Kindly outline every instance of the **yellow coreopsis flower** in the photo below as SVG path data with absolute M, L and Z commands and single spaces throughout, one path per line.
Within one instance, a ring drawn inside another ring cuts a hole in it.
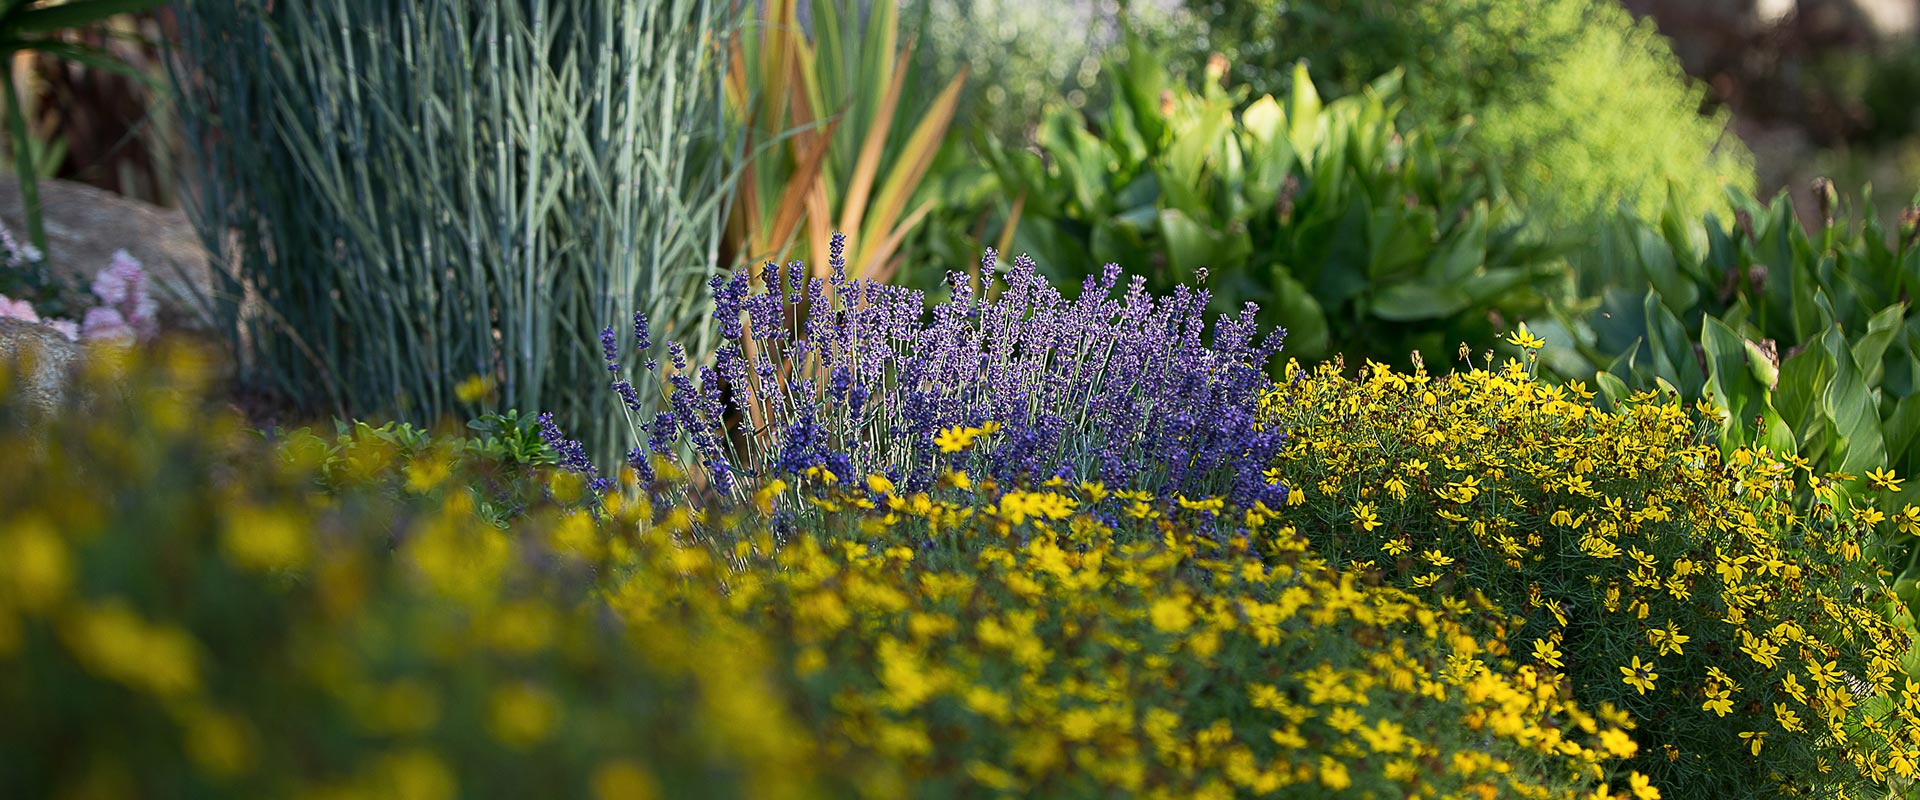
M 1653 688 L 1659 677 L 1658 673 L 1654 671 L 1654 665 L 1650 663 L 1643 663 L 1637 655 L 1632 657 L 1631 666 L 1623 666 L 1619 668 L 1624 675 L 1622 682 L 1634 688 L 1642 695 Z
M 1382 524 L 1379 520 L 1372 504 L 1366 503 L 1360 503 L 1353 507 L 1352 512 L 1354 516 L 1354 524 L 1365 531 L 1370 532 L 1377 528 Z
M 1900 492 L 1903 480 L 1896 477 L 1894 471 L 1883 468 L 1868 471 L 1867 478 L 1876 488 L 1893 492 Z
M 1744 642 L 1741 651 L 1747 654 L 1758 664 L 1769 669 L 1773 668 L 1778 660 L 1779 648 L 1763 637 L 1755 637 L 1748 633 L 1743 632 Z
M 1649 642 L 1657 648 L 1660 655 L 1679 654 L 1683 652 L 1681 646 L 1691 640 L 1690 636 L 1680 632 L 1677 626 L 1670 620 L 1664 628 L 1655 628 L 1648 631 Z
M 1660 800 L 1661 794 L 1657 788 L 1652 786 L 1649 777 L 1636 771 L 1631 773 L 1629 787 L 1636 800 Z
M 1731 694 L 1729 690 L 1716 684 L 1710 684 L 1704 689 L 1707 699 L 1701 706 L 1702 710 L 1714 712 L 1718 717 L 1723 717 L 1732 711 Z
M 1533 648 L 1536 659 L 1544 663 L 1557 668 L 1563 667 L 1562 654 L 1553 642 L 1546 639 L 1540 639 L 1535 641 Z
M 1910 535 L 1920 535 L 1920 508 L 1910 504 L 1903 507 L 1901 511 L 1894 516 L 1894 520 L 1902 533 Z
M 1514 332 L 1507 337 L 1507 342 L 1515 346 L 1530 349 L 1539 349 L 1545 346 L 1545 341 L 1532 332 L 1523 321 Z
M 1821 662 L 1816 657 L 1806 666 L 1806 670 L 1817 686 L 1824 687 L 1839 680 L 1839 672 L 1836 661 Z
M 1160 598 L 1152 603 L 1149 609 L 1149 619 L 1155 629 L 1165 632 L 1176 632 L 1183 631 L 1193 623 L 1193 615 L 1185 601 L 1177 598 Z
M 455 388 L 456 397 L 462 404 L 475 404 L 492 396 L 497 386 L 496 382 L 489 376 L 472 375 L 458 383 Z
M 1627 733 L 1616 727 L 1601 731 L 1599 735 L 1600 744 L 1605 751 L 1621 758 L 1632 758 L 1637 752 L 1639 748 L 1637 743 Z

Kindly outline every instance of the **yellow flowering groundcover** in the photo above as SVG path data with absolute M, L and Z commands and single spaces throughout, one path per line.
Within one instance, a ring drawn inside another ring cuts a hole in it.
M 1507 661 L 1564 674 L 1582 704 L 1612 704 L 1637 720 L 1635 768 L 1683 796 L 1862 796 L 1872 786 L 1910 783 L 1920 751 L 1910 733 L 1920 716 L 1920 687 L 1908 679 L 1909 632 L 1890 620 L 1895 599 L 1863 552 L 1883 516 L 1872 508 L 1851 509 L 1832 491 L 1797 494 L 1795 485 L 1829 486 L 1836 476 L 1809 475 L 1804 461 L 1747 448 L 1724 455 L 1710 437 L 1712 408 L 1691 409 L 1651 392 L 1635 396 L 1614 412 L 1598 411 L 1581 383 L 1551 387 L 1532 378 L 1532 339 L 1527 362 L 1438 376 L 1368 365 L 1349 379 L 1335 366 L 1287 368 L 1287 380 L 1266 399 L 1267 422 L 1290 432 L 1291 446 L 1268 475 L 1289 485 L 1298 525 L 1319 552 L 1344 569 L 1378 568 L 1393 583 L 1437 604 L 1482 592 L 1506 612 Z
M 0 517 L 0 784 L 30 795 L 320 797 L 592 796 L 1695 797 L 1741 782 L 1754 795 L 1866 788 L 1898 779 L 1920 697 L 1906 687 L 1897 630 L 1872 610 L 1884 594 L 1835 513 L 1792 509 L 1785 468 L 1762 456 L 1722 463 L 1684 410 L 1651 398 L 1611 415 L 1517 373 L 1347 378 L 1305 371 L 1268 399 L 1268 421 L 1293 437 L 1271 476 L 1293 489 L 1279 509 L 1066 480 L 1013 484 L 948 472 L 924 492 L 815 471 L 757 485 L 748 504 L 665 502 L 699 492 L 642 492 L 630 473 L 597 495 L 577 476 L 494 464 L 447 439 L 297 433 L 264 440 L 199 401 L 194 359 L 174 353 L 100 377 L 127 390 L 99 395 L 86 414 L 21 426 L 11 409 L 1 415 Z M 955 450 L 988 445 L 1001 432 L 980 428 L 946 437 Z M 1637 469 L 1639 495 L 1609 504 Z

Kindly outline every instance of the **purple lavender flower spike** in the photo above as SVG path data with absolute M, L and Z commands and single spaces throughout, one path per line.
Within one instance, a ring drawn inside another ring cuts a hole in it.
M 625 460 L 628 466 L 635 471 L 642 486 L 650 486 L 655 482 L 656 476 L 651 461 L 650 455 L 643 447 L 634 447 L 628 451 Z
M 615 333 L 613 327 L 609 326 L 602 330 L 599 337 L 603 352 L 603 359 L 609 372 L 618 373 L 620 369 Z
M 764 291 L 753 294 L 749 269 L 711 280 L 717 324 L 725 341 L 709 362 L 689 371 L 685 349 L 670 342 L 669 408 L 648 426 L 648 452 L 670 456 L 685 444 L 716 489 L 820 466 L 851 479 L 869 472 L 887 473 L 912 491 L 928 489 L 945 468 L 965 469 L 1008 481 L 1083 479 L 1164 493 L 1228 496 L 1234 504 L 1283 502 L 1285 490 L 1264 481 L 1264 467 L 1284 448 L 1284 435 L 1259 428 L 1259 400 L 1274 384 L 1263 368 L 1279 350 L 1284 331 L 1261 332 L 1251 306 L 1215 321 L 1208 313 L 1209 293 L 1184 286 L 1160 298 L 1112 265 L 1082 283 L 1078 296 L 1068 301 L 1024 255 L 1003 266 L 991 249 L 982 256 L 982 281 L 1002 283 L 999 292 L 979 292 L 965 274 L 950 274 L 948 299 L 927 310 L 922 292 L 846 277 L 845 237 L 835 237 L 830 279 L 808 278 L 803 264 L 789 263 L 784 287 L 775 266 L 758 267 Z M 968 452 L 941 454 L 933 439 L 945 427 L 996 422 L 1000 430 Z M 754 329 L 750 339 L 739 334 L 742 316 Z
M 673 445 L 679 435 L 676 415 L 671 412 L 659 412 L 649 427 L 649 437 L 646 445 L 650 452 L 673 458 Z
M 537 419 L 539 433 L 544 443 L 555 452 L 558 466 L 564 471 L 585 475 L 589 478 L 589 490 L 597 494 L 601 491 L 597 477 L 598 473 L 582 442 L 565 438 L 558 428 L 550 412 L 541 414 Z
M 844 233 L 836 231 L 831 235 L 829 251 L 829 265 L 831 272 L 833 286 L 837 289 L 848 284 L 845 259 L 846 239 Z
M 619 396 L 626 408 L 633 413 L 638 414 L 643 412 L 643 406 L 633 386 L 628 381 L 613 381 L 612 387 Z
M 651 349 L 652 341 L 650 337 L 649 321 L 646 312 L 635 312 L 633 316 L 632 327 L 637 350 L 643 353 Z

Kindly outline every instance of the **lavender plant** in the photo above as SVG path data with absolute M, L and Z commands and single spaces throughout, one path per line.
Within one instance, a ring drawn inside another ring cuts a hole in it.
M 1123 284 L 1117 264 L 1088 279 L 1073 301 L 1048 284 L 1028 257 L 1016 258 L 1002 285 L 975 285 L 964 273 L 949 274 L 950 298 L 928 312 L 922 291 L 846 277 L 842 237 L 833 238 L 830 278 L 811 278 L 800 262 L 716 275 L 709 282 L 720 345 L 711 362 L 693 368 L 678 343 L 668 343 L 666 365 L 655 356 L 647 317 L 636 313 L 632 333 L 642 364 L 622 364 L 619 337 L 611 327 L 600 334 L 606 366 L 636 443 L 625 459 L 643 484 L 653 485 L 657 463 L 695 471 L 712 492 L 744 500 L 753 485 L 781 474 L 831 482 L 879 476 L 909 492 L 924 491 L 954 471 L 1006 482 L 1098 481 L 1113 487 L 1227 497 L 1237 504 L 1280 503 L 1285 490 L 1263 477 L 1284 436 L 1257 421 L 1258 399 L 1273 386 L 1263 366 L 1280 351 L 1284 329 L 1261 334 L 1252 303 L 1207 330 L 1208 291 L 1180 286 L 1170 296 L 1154 297 L 1137 276 Z M 541 429 L 565 469 L 586 475 L 597 492 L 612 487 L 579 442 L 568 441 L 548 415 Z M 664 409 L 648 418 L 635 380 L 665 394 Z M 979 275 L 995 276 L 997 253 L 987 250 Z

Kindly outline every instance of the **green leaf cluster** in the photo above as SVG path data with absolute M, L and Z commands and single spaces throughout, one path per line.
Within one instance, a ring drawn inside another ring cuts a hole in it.
M 1562 267 L 1553 247 L 1526 232 L 1517 208 L 1492 171 L 1461 147 L 1462 128 L 1405 128 L 1398 122 L 1403 90 L 1398 73 L 1382 78 L 1357 95 L 1324 102 L 1301 64 L 1288 93 L 1246 102 L 1247 88 L 1222 86 L 1224 66 L 1215 61 L 1198 89 L 1170 81 L 1164 59 L 1135 41 L 1129 58 L 1106 64 L 1114 101 L 1098 122 L 1059 108 L 1042 123 L 1036 153 L 989 142 L 986 150 L 1018 223 L 1011 244 L 1057 276 L 1078 277 L 1113 262 L 1144 273 L 1155 290 L 1203 281 L 1220 311 L 1258 302 L 1264 323 L 1287 327 L 1289 354 L 1318 359 L 1337 348 L 1350 357 L 1403 361 L 1411 350 L 1441 351 L 1464 339 L 1491 337 L 1493 314 L 1512 318 L 1540 309 Z

